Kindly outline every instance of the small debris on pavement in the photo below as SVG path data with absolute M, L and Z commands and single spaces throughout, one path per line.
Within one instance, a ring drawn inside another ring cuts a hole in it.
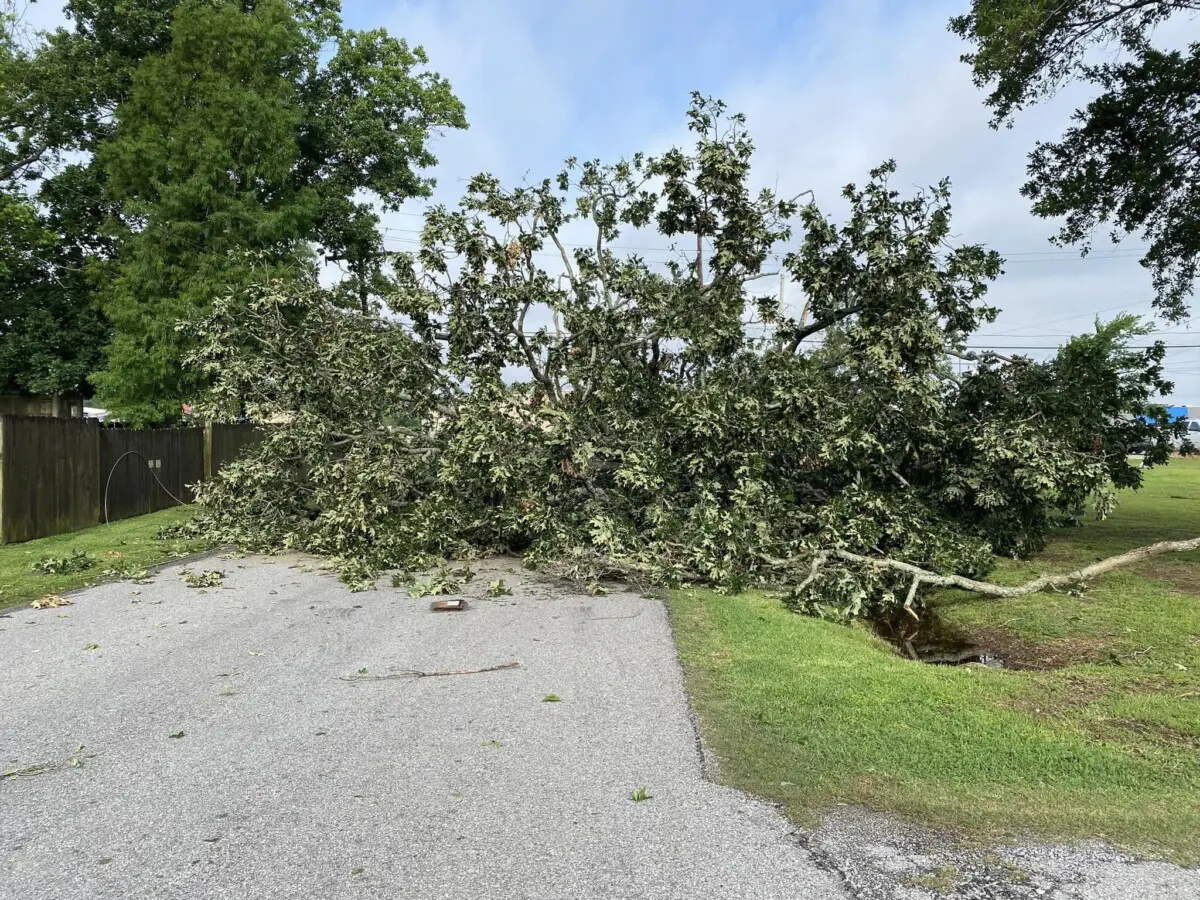
M 52 594 L 41 597 L 35 600 L 31 603 L 31 608 L 38 609 L 58 608 L 65 606 L 73 605 L 73 601 L 60 595 Z

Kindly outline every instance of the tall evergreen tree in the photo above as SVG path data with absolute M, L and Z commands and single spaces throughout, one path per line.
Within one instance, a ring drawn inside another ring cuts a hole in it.
M 433 181 L 420 173 L 436 161 L 427 144 L 438 129 L 466 127 L 463 108 L 444 79 L 429 70 L 424 52 L 380 31 L 357 32 L 343 28 L 338 5 L 317 0 L 209 0 L 71 0 L 65 9 L 73 27 L 49 34 L 32 50 L 15 51 L 0 110 L 0 124 L 8 136 L 0 160 L 0 175 L 36 184 L 36 210 L 61 222 L 72 253 L 84 253 L 73 303 L 80 309 L 102 308 L 114 330 L 105 365 L 94 377 L 100 401 L 128 421 L 147 424 L 170 421 L 201 385 L 180 363 L 186 345 L 175 324 L 205 310 L 214 297 L 241 287 L 252 274 L 308 273 L 314 261 L 337 262 L 348 274 L 339 292 L 346 303 L 368 310 L 391 284 L 376 211 L 429 193 Z
M 307 60 L 318 48 L 318 36 L 306 32 L 283 0 L 262 0 L 249 12 L 232 5 L 186 0 L 174 11 L 171 50 L 147 58 L 134 73 L 129 97 L 118 107 L 116 132 L 97 152 L 109 175 L 109 190 L 136 224 L 121 245 L 119 275 L 105 293 L 103 305 L 115 327 L 107 367 L 95 380 L 103 399 L 127 418 L 147 422 L 161 419 L 195 396 L 201 383 L 179 364 L 184 342 L 175 326 L 218 296 L 244 286 L 251 279 L 251 253 L 277 277 L 302 261 L 319 210 L 315 190 L 292 179 L 299 155 L 297 138 L 302 112 L 294 97 Z

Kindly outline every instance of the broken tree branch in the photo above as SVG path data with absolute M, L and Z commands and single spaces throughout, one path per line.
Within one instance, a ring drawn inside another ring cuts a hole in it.
M 946 352 L 951 357 L 967 361 L 974 362 L 978 362 L 989 356 L 994 357 L 1008 363 L 1014 363 L 1013 357 L 998 353 L 993 350 L 987 350 L 980 352 L 969 351 L 965 352 L 960 352 L 951 350 Z
M 891 569 L 912 575 L 914 579 L 904 607 L 910 610 L 918 587 L 922 584 L 945 587 L 954 587 L 996 598 L 1006 599 L 1029 595 L 1048 588 L 1076 584 L 1143 560 L 1166 553 L 1185 552 L 1200 549 L 1200 537 L 1179 541 L 1164 541 L 1134 549 L 1122 554 L 1108 558 L 1072 572 L 1055 575 L 1043 575 L 1017 586 L 1003 586 L 955 575 L 941 575 L 902 561 L 869 557 L 838 549 L 826 551 L 829 555 L 859 565 Z M 811 574 L 803 583 L 807 585 L 814 578 Z
M 912 608 L 916 595 L 921 583 L 921 578 L 918 576 L 914 576 L 907 593 L 903 609 L 910 615 L 916 618 L 916 615 Z
M 439 677 L 475 674 L 519 668 L 521 664 L 518 660 L 513 662 L 483 668 L 427 672 L 416 670 L 406 670 L 385 675 L 372 675 L 364 673 L 358 673 L 347 676 L 338 676 L 339 680 L 350 682 L 396 680 L 408 678 Z

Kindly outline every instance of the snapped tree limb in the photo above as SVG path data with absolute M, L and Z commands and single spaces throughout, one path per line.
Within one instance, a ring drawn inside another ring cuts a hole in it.
M 914 576 L 903 608 L 911 610 L 917 589 L 923 584 L 945 587 L 953 587 L 1001 599 L 1013 598 L 1036 593 L 1048 588 L 1073 585 L 1158 555 L 1175 552 L 1185 552 L 1200 549 L 1200 537 L 1179 541 L 1164 541 L 1134 549 L 1122 554 L 1108 558 L 1072 572 L 1054 575 L 1043 575 L 1017 586 L 1004 586 L 955 575 L 941 575 L 902 561 L 885 558 L 874 558 L 838 549 L 827 551 L 827 555 L 859 565 L 892 569 Z M 801 584 L 808 585 L 815 576 L 816 564 L 825 554 L 818 554 L 814 559 L 814 572 Z

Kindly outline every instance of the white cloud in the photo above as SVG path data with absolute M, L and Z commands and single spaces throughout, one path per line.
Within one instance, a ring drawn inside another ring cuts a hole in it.
M 989 296 L 1003 314 L 979 341 L 1032 346 L 1057 345 L 1063 335 L 1089 329 L 1094 317 L 1124 311 L 1150 313 L 1151 281 L 1134 254 L 1113 258 L 1105 235 L 1098 238 L 1095 255 L 1082 261 L 1049 245 L 1056 223 L 1033 217 L 1020 193 L 1027 154 L 1037 141 L 1060 135 L 1072 110 L 1087 97 L 1071 88 L 1053 101 L 1024 112 L 1012 129 L 991 130 L 988 111 L 960 56 L 966 46 L 947 31 L 947 21 L 964 3 L 920 3 L 905 7 L 880 0 L 826 1 L 798 27 L 780 32 L 772 53 L 746 52 L 743 60 L 731 46 L 720 68 L 727 76 L 711 90 L 747 116 L 757 146 L 756 177 L 786 194 L 813 188 L 822 207 L 835 215 L 841 208 L 839 191 L 847 181 L 863 182 L 870 167 L 894 157 L 900 167 L 893 184 L 925 186 L 947 175 L 952 181 L 956 233 L 962 241 L 983 242 L 1009 256 L 1006 272 Z M 561 31 L 575 19 L 549 21 L 527 4 L 506 5 L 503 14 L 479 0 L 402 8 L 389 27 L 428 46 L 434 66 L 449 76 L 467 105 L 473 129 L 440 142 L 441 198 L 453 199 L 460 179 L 482 168 L 510 177 L 552 175 L 562 156 L 594 156 L 586 110 L 572 109 L 573 91 L 599 77 L 623 84 L 621 71 L 605 73 L 603 58 L 589 51 L 575 57 L 561 50 L 573 41 L 588 47 L 588 35 Z M 673 120 L 649 123 L 644 110 L 663 103 L 662 97 L 640 103 L 618 132 L 602 135 L 603 146 L 653 150 L 690 139 L 682 124 L 686 97 L 680 97 Z M 1173 351 L 1168 360 L 1177 382 L 1176 399 L 1200 402 L 1200 348 Z M 689 67 L 698 87 L 713 85 L 712 64 L 683 52 L 664 53 L 663 65 Z M 1160 30 L 1159 39 L 1177 45 L 1196 34 L 1195 22 L 1182 21 Z M 1169 343 L 1200 343 L 1180 327 L 1167 336 Z M 409 218 L 400 227 L 415 228 L 418 220 Z
M 900 165 L 894 185 L 927 185 L 947 175 L 953 181 L 954 229 L 960 240 L 985 243 L 1010 257 L 1006 272 L 989 297 L 1004 313 L 981 341 L 1040 346 L 1089 328 L 1095 315 L 1150 311 L 1151 281 L 1134 254 L 1114 258 L 1104 235 L 1097 239 L 1097 254 L 1085 261 L 1050 252 L 1055 223 L 1033 217 L 1019 192 L 1027 154 L 1038 140 L 1056 137 L 1086 95 L 1076 89 L 1020 115 L 1013 130 L 988 128 L 988 112 L 959 55 L 967 48 L 945 28 L 950 15 L 965 9 L 966 1 L 897 3 L 886 0 L 831 0 L 782 16 L 774 4 L 743 3 L 736 16 L 670 0 L 649 10 L 629 2 L 491 2 L 487 0 L 419 0 L 385 6 L 347 3 L 346 18 L 357 27 L 382 27 L 428 49 L 433 68 L 447 76 L 466 105 L 471 128 L 437 139 L 437 202 L 455 203 L 468 177 L 486 169 L 509 181 L 554 175 L 564 157 L 660 150 L 673 143 L 691 143 L 682 119 L 687 100 L 680 83 L 723 97 L 733 110 L 745 112 L 758 148 L 755 177 L 785 194 L 812 188 L 828 213 L 840 211 L 839 189 L 848 181 L 863 182 L 871 167 L 890 157 Z M 1172 351 L 1168 360 L 1178 400 L 1200 403 L 1200 346 Z M 414 246 L 421 204 L 411 204 L 403 214 L 385 216 L 389 244 L 399 249 Z M 1159 29 L 1155 42 L 1178 47 L 1200 35 L 1197 21 L 1180 18 Z M 754 16 L 786 23 L 742 47 L 732 26 Z M 51 0 L 31 6 L 26 19 L 41 28 L 61 22 L 60 6 Z M 1200 337 L 1181 325 L 1164 336 L 1171 343 L 1200 345 Z M 632 234 L 622 244 L 659 247 L 663 241 Z M 576 243 L 587 239 L 579 229 L 566 237 Z

